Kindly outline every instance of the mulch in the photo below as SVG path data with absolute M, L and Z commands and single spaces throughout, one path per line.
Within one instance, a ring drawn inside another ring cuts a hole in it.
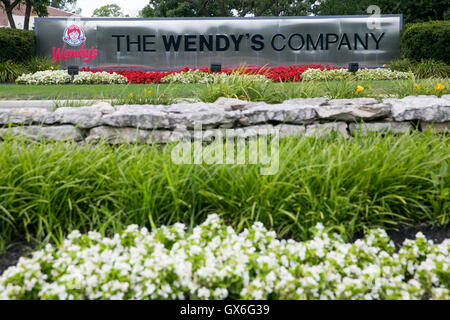
M 434 227 L 427 225 L 421 225 L 413 227 L 402 227 L 395 231 L 392 230 L 386 231 L 394 243 L 398 250 L 405 239 L 414 239 L 417 232 L 422 232 L 428 240 L 432 240 L 436 243 L 441 243 L 446 239 L 450 239 L 450 226 L 444 228 L 440 227 Z M 27 257 L 31 256 L 33 249 L 36 246 L 25 241 L 17 241 L 6 250 L 6 252 L 0 255 L 0 275 L 9 267 L 14 265 L 18 262 L 19 258 L 23 256 Z M 363 235 L 355 236 L 355 239 L 359 238 Z

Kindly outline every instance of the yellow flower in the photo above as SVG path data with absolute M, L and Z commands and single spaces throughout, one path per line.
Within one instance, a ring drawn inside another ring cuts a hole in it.
M 364 90 L 364 87 L 363 87 L 359 85 L 357 87 L 356 93 L 358 93 Z
M 130 93 L 129 97 L 132 97 L 133 95 L 134 94 Z
M 439 91 L 444 89 L 445 87 L 445 86 L 439 83 L 438 83 L 436 87 L 436 91 L 437 89 Z
M 383 68 L 386 68 L 387 65 L 385 64 L 383 64 Z
M 416 86 L 416 89 L 420 89 L 421 85 L 419 84 L 414 85 Z
M 52 70 L 54 70 L 54 67 L 52 66 L 49 68 Z

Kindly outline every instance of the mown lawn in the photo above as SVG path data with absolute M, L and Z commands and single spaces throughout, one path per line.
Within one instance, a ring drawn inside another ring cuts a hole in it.
M 62 100 L 71 99 L 114 99 L 127 96 L 131 93 L 136 94 L 142 94 L 145 89 L 156 92 L 158 85 L 154 84 L 105 85 L 31 85 L 0 84 L 0 100 L 47 100 L 58 99 Z M 365 86 L 369 86 L 372 94 L 397 94 L 400 87 L 407 84 L 407 80 L 380 80 L 376 81 L 355 81 L 345 84 L 356 87 L 358 85 Z M 198 92 L 207 88 L 205 84 L 161 84 L 159 89 L 164 91 L 173 98 L 195 98 Z M 339 90 L 343 83 L 339 81 L 332 81 L 330 82 L 315 82 L 318 91 L 313 95 L 326 95 L 327 92 Z M 311 86 L 311 82 L 301 83 L 276 83 L 274 87 L 281 86 L 288 87 L 293 89 L 301 87 Z M 432 82 L 440 82 L 448 87 L 450 83 L 448 79 L 440 79 Z M 417 80 L 416 83 L 421 84 L 429 83 L 431 80 Z
M 141 93 L 145 89 L 155 90 L 158 85 L 152 84 L 108 85 L 38 85 L 35 86 L 29 85 L 2 84 L 0 87 L 0 100 L 51 100 L 56 99 L 60 100 L 73 99 L 112 99 L 124 96 L 128 96 L 131 93 Z M 197 84 L 179 84 L 175 85 L 161 85 L 175 98 L 190 98 L 194 96 L 194 91 L 204 86 Z

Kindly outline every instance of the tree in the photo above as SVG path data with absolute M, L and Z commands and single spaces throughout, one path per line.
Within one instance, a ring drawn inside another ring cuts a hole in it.
M 11 28 L 16 29 L 15 22 L 13 18 L 13 10 L 17 7 L 21 5 L 25 5 L 24 27 L 25 31 L 29 29 L 29 22 L 32 11 L 36 12 L 39 16 L 44 16 L 48 14 L 46 7 L 49 3 L 49 0 L 13 0 L 15 1 L 7 0 L 0 0 L 4 10 L 6 12 L 10 26 Z
M 367 8 L 371 5 L 375 5 L 379 6 L 381 10 L 381 14 L 403 14 L 403 19 L 405 23 L 429 21 L 430 20 L 444 20 L 449 15 L 448 11 L 450 6 L 450 0 L 435 0 L 431 1 L 427 0 L 404 0 L 400 1 L 396 0 L 323 0 L 314 5 L 313 12 L 318 15 L 336 15 L 367 14 Z
M 171 0 L 150 0 L 148 5 L 140 11 L 139 16 L 144 17 L 200 17 L 223 16 L 230 16 L 231 12 L 228 3 L 233 1 L 219 0 L 214 1 L 210 0 L 189 0 L 185 1 Z
M 236 9 L 239 16 L 244 17 L 249 14 L 256 16 L 305 16 L 311 14 L 311 7 L 316 0 L 258 0 L 260 1 L 249 0 L 239 1 L 239 5 Z
M 24 25 L 23 29 L 28 31 L 29 27 L 29 23 L 31 14 L 32 11 L 36 13 L 39 17 L 48 16 L 47 6 L 51 3 L 47 0 L 24 0 L 26 7 L 24 19 Z
M 77 8 L 77 0 L 50 0 L 50 6 L 54 8 L 60 9 L 65 11 L 70 12 L 74 14 L 81 14 L 81 8 Z
M 123 16 L 123 13 L 121 7 L 116 4 L 110 4 L 98 8 L 94 10 L 93 15 L 93 17 L 119 17 Z
M 234 12 L 239 16 L 243 17 L 247 15 L 262 16 L 301 16 L 311 14 L 311 6 L 316 0 L 214 0 L 186 0 L 182 1 L 172 0 L 150 0 L 148 5 L 140 11 L 140 17 L 214 17 L 223 16 L 221 17 L 232 16 Z
M 0 0 L 4 10 L 6 12 L 9 23 L 11 28 L 16 29 L 16 26 L 13 18 L 13 14 L 12 13 L 14 8 L 21 3 L 21 0 L 12 0 L 14 1 L 6 0 Z
M 0 0 L 0 4 L 2 4 L 5 11 L 7 15 L 11 28 L 16 28 L 12 13 L 13 9 L 21 5 L 25 5 L 24 27 L 25 31 L 29 29 L 29 25 L 30 17 L 32 12 L 36 13 L 39 17 L 48 16 L 47 6 L 51 6 L 56 8 L 65 9 L 67 5 L 72 4 L 72 5 L 76 4 L 76 0 L 13 0 L 15 1 L 7 0 Z

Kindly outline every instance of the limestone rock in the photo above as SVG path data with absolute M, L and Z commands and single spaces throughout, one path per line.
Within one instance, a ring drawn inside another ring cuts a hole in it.
M 282 124 L 275 126 L 275 130 L 279 130 L 279 136 L 280 138 L 289 137 L 299 137 L 305 135 L 306 129 L 307 128 L 303 125 L 297 125 Z
M 220 97 L 213 103 L 218 106 L 222 106 L 227 110 L 241 110 L 251 103 L 252 102 L 232 98 L 228 98 Z
M 353 99 L 338 99 L 330 100 L 327 104 L 316 107 L 316 111 L 320 119 L 325 120 L 333 120 L 350 121 L 379 119 L 388 117 L 391 113 L 390 105 L 383 103 L 378 103 L 375 99 L 369 98 L 357 98 Z
M 186 104 L 178 104 L 169 106 L 167 109 L 170 127 L 174 127 L 182 125 L 190 129 L 192 129 L 199 125 L 201 125 L 203 129 L 207 128 L 226 127 L 231 128 L 240 117 L 241 112 L 237 110 L 233 110 L 230 106 L 219 105 L 206 103 L 193 103 L 189 104 L 185 103 Z
M 309 122 L 315 119 L 317 115 L 315 109 L 315 105 L 311 104 L 290 103 L 276 104 L 272 105 L 261 102 L 262 103 L 255 103 L 242 110 L 242 115 L 241 124 L 243 118 L 246 124 L 259 124 L 271 122 L 290 123 L 301 124 Z
M 38 141 L 42 139 L 57 141 L 67 141 L 71 140 L 80 141 L 84 139 L 83 131 L 76 127 L 71 125 L 62 125 L 58 126 L 50 126 L 46 127 L 38 126 L 25 126 L 20 127 L 4 128 L 0 129 L 0 135 L 2 138 L 10 134 L 14 136 L 23 136 L 32 140 Z
M 282 104 L 286 104 L 293 105 L 297 104 L 298 105 L 311 105 L 315 106 L 326 105 L 329 100 L 330 99 L 328 99 L 324 97 L 319 97 L 315 98 L 298 98 L 286 100 L 282 102 Z
M 432 132 L 439 133 L 450 132 L 450 122 L 436 123 L 425 122 L 421 122 L 420 125 L 422 131 L 429 130 L 434 131 Z
M 90 106 L 88 107 L 62 107 L 55 110 L 53 114 L 55 121 L 60 124 L 71 124 L 76 125 L 83 128 L 90 128 L 94 127 L 99 126 L 102 116 L 102 111 L 95 107 Z
M 141 142 L 149 144 L 154 143 L 168 143 L 182 140 L 191 137 L 186 135 L 187 134 L 177 130 L 173 131 L 167 130 L 145 130 L 134 128 L 117 128 L 104 126 L 100 126 L 90 130 L 86 141 L 93 142 L 97 142 L 101 140 L 104 140 L 111 144 L 132 143 L 136 143 Z
M 347 130 L 347 124 L 343 122 L 336 122 L 332 123 L 314 124 L 306 126 L 306 129 L 305 136 L 314 136 L 318 138 L 323 136 L 333 131 L 347 138 L 349 136 Z
M 446 122 L 450 121 L 450 100 L 433 96 L 409 96 L 402 99 L 384 99 L 383 102 L 391 104 L 393 117 L 396 121 L 421 120 L 427 122 Z
M 377 132 L 388 133 L 386 132 L 395 133 L 405 133 L 409 132 L 412 128 L 409 122 L 373 122 L 369 123 L 361 123 L 363 124 L 351 123 L 349 126 L 350 132 L 354 135 L 360 132 L 363 134 L 370 132 Z
M 51 124 L 55 122 L 53 117 L 53 113 L 45 109 L 41 108 L 13 108 L 9 109 L 0 109 L 0 125 L 17 124 L 26 124 L 24 125 L 46 123 Z
M 209 129 L 202 131 L 196 131 L 191 134 L 196 139 L 201 139 L 206 142 L 210 142 L 217 139 L 233 139 L 237 138 L 242 139 L 246 139 L 252 137 L 264 136 L 271 135 L 275 133 L 275 128 L 271 125 L 257 125 L 253 126 L 231 129 Z
M 97 109 L 103 114 L 110 114 L 114 112 L 115 110 L 115 109 L 110 103 L 102 101 L 100 101 L 91 106 Z
M 161 108 L 154 108 L 142 105 L 125 105 L 116 107 L 115 112 L 104 115 L 101 120 L 101 124 L 116 127 L 131 127 L 143 129 L 166 128 L 170 127 L 169 121 L 167 113 L 161 110 Z

